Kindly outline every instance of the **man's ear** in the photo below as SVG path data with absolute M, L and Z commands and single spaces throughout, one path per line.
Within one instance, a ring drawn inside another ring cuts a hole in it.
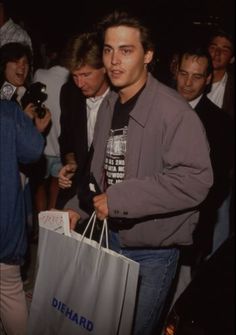
M 144 63 L 147 64 L 148 64 L 152 61 L 154 52 L 151 50 L 149 50 L 145 53 L 144 58 Z
M 235 56 L 233 56 L 230 61 L 230 64 L 233 64 L 235 60 Z

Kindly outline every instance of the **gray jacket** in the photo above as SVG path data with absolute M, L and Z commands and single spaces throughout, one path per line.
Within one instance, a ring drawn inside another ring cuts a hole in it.
M 204 129 L 200 120 L 196 114 L 178 93 L 157 81 L 149 74 L 146 85 L 131 113 L 128 127 L 127 148 L 125 163 L 125 180 L 109 187 L 106 191 L 108 198 L 109 217 L 120 218 L 119 236 L 122 245 L 130 247 L 165 247 L 175 245 L 187 245 L 192 243 L 192 234 L 198 221 L 198 206 L 205 198 L 213 182 L 212 170 L 209 155 L 209 148 Z M 94 139 L 94 154 L 91 169 L 101 188 L 103 184 L 105 151 L 117 94 L 113 92 L 104 100 L 99 113 L 96 125 Z

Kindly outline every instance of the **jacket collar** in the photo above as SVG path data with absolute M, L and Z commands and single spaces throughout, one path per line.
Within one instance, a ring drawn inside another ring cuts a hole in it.
M 149 112 L 147 106 L 147 100 L 151 106 L 151 102 L 156 95 L 157 91 L 157 81 L 149 72 L 148 75 L 147 81 L 145 87 L 141 93 L 133 110 L 131 111 L 130 116 L 132 118 L 143 127 L 145 126 L 148 116 Z M 113 92 L 112 90 L 107 98 L 107 104 L 109 105 L 110 111 L 114 112 L 114 106 L 118 98 L 118 94 L 114 91 Z
M 156 86 L 157 82 L 151 74 L 149 73 L 145 87 L 141 93 L 133 110 L 131 111 L 130 116 L 138 123 L 142 126 L 144 127 L 146 123 L 149 113 L 149 109 L 147 105 L 147 101 L 149 106 L 152 105 L 152 101 L 154 97 L 155 97 L 157 93 Z

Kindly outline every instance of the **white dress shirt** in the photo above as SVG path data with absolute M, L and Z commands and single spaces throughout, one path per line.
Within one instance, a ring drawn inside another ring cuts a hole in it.
M 223 100 L 225 91 L 226 83 L 228 78 L 228 74 L 226 72 L 221 80 L 214 83 L 212 85 L 211 91 L 207 94 L 208 98 L 219 107 L 222 108 L 223 104 Z
M 93 140 L 94 130 L 97 117 L 97 114 L 100 106 L 104 98 L 107 94 L 109 92 L 109 88 L 108 88 L 103 95 L 95 97 L 88 98 L 86 99 L 87 113 L 87 123 L 88 143 L 88 147 L 89 149 L 91 145 Z

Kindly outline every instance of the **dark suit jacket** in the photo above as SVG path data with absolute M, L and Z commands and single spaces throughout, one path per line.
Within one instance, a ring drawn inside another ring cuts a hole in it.
M 200 244 L 202 249 L 205 249 L 206 254 L 210 251 L 212 240 L 212 236 L 214 225 L 216 221 L 217 210 L 229 193 L 230 185 L 230 174 L 233 164 L 233 124 L 232 120 L 228 114 L 213 103 L 204 95 L 195 108 L 195 110 L 200 118 L 205 128 L 210 147 L 210 154 L 214 176 L 214 183 L 206 199 L 202 204 L 200 214 L 200 221 L 195 234 L 196 238 Z
M 225 92 L 223 102 L 222 108 L 226 113 L 230 115 L 232 119 L 234 119 L 235 109 L 235 84 L 234 75 L 232 72 L 228 71 L 228 78 L 226 84 Z
M 217 194 L 217 201 L 220 205 L 223 200 L 228 192 L 229 182 L 229 173 L 233 163 L 233 123 L 228 114 L 226 114 L 223 110 L 219 108 L 213 103 L 205 96 L 203 96 L 195 108 L 195 110 L 200 118 L 205 128 L 209 143 L 210 147 L 210 153 L 211 159 L 214 175 L 214 180 L 215 187 L 219 188 L 219 192 L 221 195 Z
M 67 153 L 74 152 L 78 167 L 77 172 L 73 179 L 73 183 L 71 188 L 66 190 L 60 190 L 57 203 L 57 208 L 62 208 L 69 199 L 76 194 L 77 190 L 81 190 L 85 179 L 85 175 L 87 172 L 87 167 L 89 164 L 88 141 L 87 128 L 87 122 L 86 99 L 74 82 L 72 78 L 71 78 L 62 86 L 60 95 L 61 117 L 60 119 L 61 131 L 59 138 L 60 151 L 63 164 L 65 164 L 65 156 Z
M 60 95 L 61 117 L 60 119 L 61 131 L 59 138 L 60 149 L 62 161 L 65 165 L 65 155 L 70 152 L 74 152 L 78 164 L 78 168 L 81 173 L 84 166 L 87 156 L 88 152 L 87 135 L 87 118 L 86 103 L 86 99 L 74 82 L 72 78 L 62 86 Z

